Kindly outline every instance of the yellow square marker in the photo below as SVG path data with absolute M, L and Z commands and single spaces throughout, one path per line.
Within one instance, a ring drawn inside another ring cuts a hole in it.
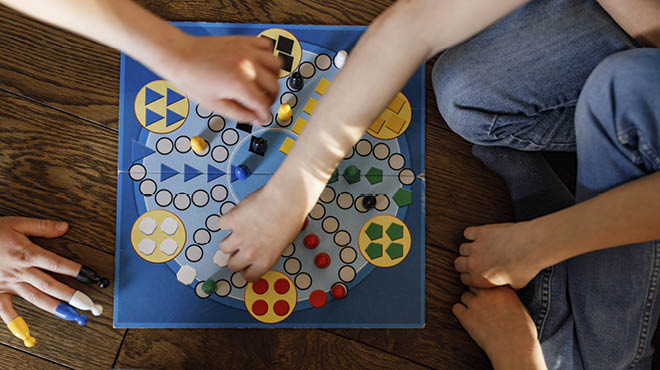
M 380 132 L 382 128 L 385 123 L 385 119 L 381 117 L 379 117 L 374 121 L 372 123 L 369 127 L 368 129 L 372 131 L 377 134 L 378 133 Z
M 326 91 L 330 84 L 330 81 L 324 78 L 322 78 L 319 82 L 315 90 L 318 94 L 323 95 Z
M 403 128 L 405 124 L 405 120 L 402 118 L 396 115 L 392 115 L 386 122 L 385 126 L 390 130 L 396 133 L 400 133 Z
M 291 130 L 292 131 L 297 134 L 300 135 L 306 125 L 306 120 L 302 118 L 299 117 L 295 122 Z
M 403 106 L 405 102 L 405 98 L 404 95 L 399 92 L 389 104 L 387 108 L 398 114 Z
M 310 98 L 303 110 L 306 113 L 310 115 L 312 114 L 316 107 L 318 103 L 318 102 L 316 99 L 312 98 Z
M 280 151 L 286 155 L 288 155 L 288 154 L 293 147 L 295 143 L 296 142 L 292 139 L 288 137 L 287 137 L 282 144 L 279 149 Z

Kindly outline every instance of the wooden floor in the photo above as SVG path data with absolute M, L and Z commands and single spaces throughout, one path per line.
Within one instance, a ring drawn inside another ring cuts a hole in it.
M 426 329 L 415 330 L 125 330 L 112 328 L 113 286 L 103 289 L 83 285 L 67 277 L 60 280 L 84 291 L 107 308 L 101 317 L 91 319 L 86 328 L 55 318 L 16 298 L 15 305 L 30 327 L 39 344 L 28 351 L 8 330 L 0 329 L 0 367 L 16 369 L 57 369 L 158 368 L 185 369 L 232 368 L 245 369 L 278 368 L 311 369 L 329 368 L 476 369 L 490 368 L 487 360 L 449 311 L 463 291 L 453 264 L 461 232 L 466 226 L 508 220 L 512 213 L 503 183 L 470 154 L 470 145 L 451 132 L 436 111 L 427 65 L 427 157 Z M 36 241 L 56 253 L 91 266 L 104 276 L 112 277 L 115 234 L 119 83 L 120 60 L 118 52 L 27 18 L 0 6 L 0 190 L 0 215 L 18 215 L 67 220 L 71 230 L 61 239 Z M 336 24 L 366 25 L 392 1 L 256 0 L 247 1 L 143 0 L 141 4 L 168 20 L 267 23 Z

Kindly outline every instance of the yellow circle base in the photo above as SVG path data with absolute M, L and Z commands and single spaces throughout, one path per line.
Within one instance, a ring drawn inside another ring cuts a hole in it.
M 162 263 L 167 262 L 173 259 L 181 252 L 184 247 L 186 239 L 186 231 L 183 223 L 178 216 L 171 212 L 163 210 L 152 210 L 141 215 L 135 222 L 132 228 L 131 235 L 131 242 L 135 251 L 140 257 L 149 262 L 156 263 Z M 172 235 L 168 235 L 161 230 L 161 225 L 166 218 L 172 218 L 176 220 L 178 225 L 176 232 Z M 139 225 L 147 216 L 156 221 L 156 227 L 152 234 L 148 235 L 144 234 L 140 229 Z M 173 239 L 177 244 L 177 250 L 171 255 L 162 252 L 160 248 L 161 243 L 168 238 Z M 146 238 L 150 239 L 156 243 L 156 247 L 151 254 L 146 254 L 139 250 L 140 243 Z
M 297 300 L 297 289 L 292 280 L 284 274 L 280 272 L 271 270 L 261 277 L 266 280 L 268 284 L 268 288 L 266 292 L 262 294 L 257 294 L 253 289 L 253 283 L 249 283 L 245 288 L 244 302 L 249 313 L 256 319 L 264 323 L 272 324 L 280 322 L 289 317 L 295 308 Z M 269 305 L 266 314 L 259 316 L 252 311 L 252 304 L 258 300 L 263 300 Z M 273 307 L 275 303 L 280 300 L 285 300 L 289 305 L 289 310 L 286 315 L 280 316 L 275 313 Z M 274 288 L 275 282 L 281 278 L 286 279 L 289 284 L 289 288 L 287 292 L 283 294 L 277 293 Z
M 407 256 L 411 247 L 411 235 L 409 230 L 405 223 L 396 217 L 389 215 L 380 215 L 374 217 L 366 222 L 361 229 L 358 238 L 358 246 L 361 253 L 368 262 L 379 267 L 392 267 L 402 262 Z M 366 230 L 372 224 L 381 226 L 381 237 L 373 240 L 367 235 Z M 388 228 L 393 225 L 398 225 L 402 227 L 402 237 L 394 240 L 391 239 L 387 232 Z M 393 259 L 387 251 L 393 242 L 401 245 L 403 250 L 401 256 Z M 372 243 L 380 245 L 381 256 L 375 258 L 371 258 L 366 251 Z

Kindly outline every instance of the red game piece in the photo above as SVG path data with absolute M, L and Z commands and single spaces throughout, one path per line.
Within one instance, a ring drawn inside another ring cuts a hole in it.
M 303 242 L 304 246 L 308 248 L 309 249 L 313 249 L 317 247 L 320 243 L 320 241 L 319 237 L 315 234 L 309 234 L 304 237 Z
M 262 316 L 266 314 L 268 310 L 268 303 L 263 300 L 258 300 L 254 302 L 252 306 L 252 310 L 256 316 Z
M 315 290 L 310 294 L 309 299 L 309 301 L 312 306 L 317 308 L 321 307 L 325 305 L 327 301 L 327 297 L 326 293 L 322 290 Z
M 342 283 L 335 283 L 331 288 L 330 292 L 331 292 L 332 297 L 336 299 L 340 299 L 344 298 L 347 294 L 347 290 L 346 286 Z
M 265 293 L 268 289 L 268 282 L 264 279 L 262 278 L 255 282 L 252 286 L 253 291 L 257 294 L 261 294 Z
M 275 313 L 279 316 L 285 316 L 289 311 L 289 303 L 284 300 L 278 300 L 274 305 L 273 309 Z
M 305 229 L 308 225 L 309 221 L 307 217 L 306 217 L 304 221 L 303 225 L 301 229 L 301 231 Z
M 315 265 L 320 268 L 325 268 L 329 266 L 331 261 L 330 257 L 327 253 L 322 252 L 320 253 L 319 253 L 315 256 L 314 261 Z
M 289 282 L 285 279 L 284 278 L 280 278 L 275 282 L 274 287 L 275 291 L 280 294 L 284 294 L 288 292 L 290 286 Z

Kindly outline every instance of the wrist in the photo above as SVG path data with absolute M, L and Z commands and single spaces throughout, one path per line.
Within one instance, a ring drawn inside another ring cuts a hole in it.
M 188 35 L 169 23 L 162 21 L 155 37 L 148 41 L 148 45 L 134 52 L 137 59 L 163 77 L 171 79 L 169 76 L 175 75 L 180 69 L 180 66 L 185 62 L 191 40 L 194 36 Z
M 530 252 L 526 262 L 534 269 L 539 271 L 553 265 L 558 262 L 556 254 L 558 250 L 556 243 L 553 239 L 553 234 L 547 228 L 542 218 L 539 218 L 528 221 L 521 222 L 516 224 L 517 229 L 513 232 L 519 233 L 524 237 L 522 238 L 528 245 L 526 250 Z

